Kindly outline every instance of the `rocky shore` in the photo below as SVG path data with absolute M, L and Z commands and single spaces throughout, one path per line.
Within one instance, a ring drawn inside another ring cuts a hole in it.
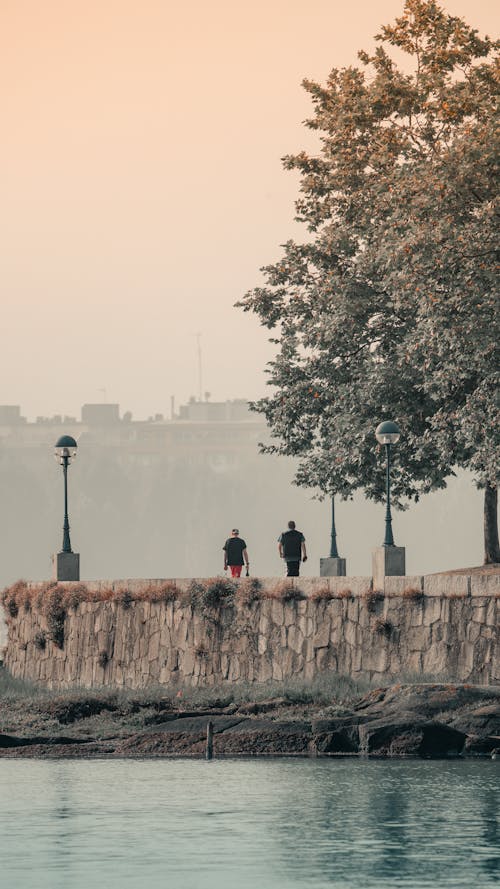
M 182 701 L 182 692 L 133 696 L 120 691 L 49 693 L 29 696 L 12 693 L 0 694 L 0 757 L 201 757 L 205 755 L 207 723 L 213 723 L 214 756 L 257 756 L 290 755 L 313 756 L 344 755 L 440 757 L 500 755 L 500 688 L 459 684 L 421 684 L 398 684 L 342 699 L 302 702 L 291 696 L 269 696 L 237 702 L 233 692 L 207 703 Z

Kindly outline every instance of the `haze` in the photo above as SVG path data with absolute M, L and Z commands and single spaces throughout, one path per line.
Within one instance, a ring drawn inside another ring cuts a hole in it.
M 247 4 L 218 0 L 181 4 L 166 0 L 0 0 L 0 82 L 3 130 L 0 148 L 2 179 L 0 221 L 2 313 L 0 404 L 19 404 L 27 419 L 56 414 L 78 416 L 84 402 L 117 402 L 136 419 L 170 413 L 171 395 L 178 405 L 207 390 L 215 400 L 258 397 L 265 393 L 265 364 L 273 354 L 266 331 L 232 304 L 260 280 L 259 267 L 278 258 L 283 241 L 304 235 L 293 219 L 298 177 L 282 170 L 281 156 L 316 144 L 303 125 L 312 108 L 300 82 L 306 76 L 323 82 L 332 67 L 357 63 L 357 49 L 373 47 L 373 34 L 402 12 L 403 0 L 329 0 L 255 0 Z M 173 573 L 204 574 L 219 570 L 221 542 L 236 522 L 260 559 L 261 573 L 279 573 L 274 542 L 286 519 L 295 517 L 311 543 L 307 573 L 317 573 L 319 555 L 328 555 L 329 504 L 310 503 L 309 494 L 289 487 L 289 469 L 278 472 L 264 459 L 252 466 L 263 495 L 252 502 L 253 478 L 246 478 L 246 501 L 235 477 L 227 501 L 213 489 L 209 512 L 197 507 L 196 536 L 209 520 L 213 564 L 189 554 Z M 41 480 L 35 500 L 20 450 L 14 472 L 6 451 L 2 463 L 3 541 L 11 561 L 1 580 L 48 575 L 48 556 L 60 544 L 60 480 L 50 456 L 54 433 L 49 428 L 42 462 L 33 477 Z M 75 542 L 86 576 L 169 575 L 161 537 L 169 493 L 151 509 L 144 499 L 140 540 L 150 539 L 154 525 L 159 535 L 154 555 L 147 558 L 132 521 L 125 541 L 120 536 L 120 506 L 97 533 L 100 504 L 85 514 L 85 476 L 93 465 L 83 446 L 71 478 Z M 447 494 L 436 494 L 395 521 L 398 541 L 408 546 L 408 571 L 436 570 L 481 560 L 481 499 L 464 475 Z M 381 541 L 383 509 L 358 501 L 339 510 L 339 537 L 351 573 L 368 573 L 370 547 Z M 487 34 L 497 32 L 498 19 L 494 0 L 448 0 L 443 5 Z M 181 485 L 173 508 L 186 509 Z M 265 537 L 257 540 L 264 510 L 267 516 Z M 183 518 L 189 533 L 194 507 Z M 201 381 L 196 348 L 201 343 Z M 418 548 L 409 545 L 420 534 Z
M 162 0 L 88 0 L 83 4 L 64 0 L 2 0 L 0 7 L 0 72 L 3 128 L 0 152 L 2 176 L 0 276 L 3 300 L 0 403 L 19 403 L 28 417 L 55 413 L 76 415 L 82 403 L 108 399 L 139 418 L 168 410 L 171 394 L 182 402 L 199 390 L 195 334 L 202 332 L 202 387 L 217 399 L 260 396 L 265 389 L 264 363 L 273 355 L 264 329 L 232 305 L 249 288 L 259 283 L 259 267 L 279 257 L 281 243 L 301 231 L 292 223 L 298 178 L 281 168 L 281 156 L 315 143 L 302 124 L 312 107 L 300 83 L 305 76 L 323 81 L 332 67 L 356 63 L 356 50 L 370 46 L 379 26 L 402 12 L 403 0 L 328 0 L 256 0 L 247 4 L 222 0 L 181 4 Z M 451 13 L 463 15 L 482 32 L 496 32 L 494 0 L 449 0 L 444 5 Z

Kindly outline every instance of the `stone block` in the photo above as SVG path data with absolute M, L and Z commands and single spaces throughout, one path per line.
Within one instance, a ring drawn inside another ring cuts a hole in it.
M 420 627 L 413 627 L 408 630 L 406 634 L 406 637 L 403 642 L 409 651 L 424 651 L 430 646 L 430 632 L 428 627 L 422 626 Z
M 80 555 L 77 553 L 60 552 L 52 555 L 53 573 L 53 579 L 59 581 L 79 581 L 80 577 Z
M 328 557 L 326 558 L 320 558 L 320 577 L 346 577 L 346 558 L 338 558 Z
M 470 580 L 470 592 L 472 597 L 481 596 L 496 596 L 500 595 L 500 572 L 496 574 L 478 575 L 471 575 Z
M 318 587 L 319 582 L 319 578 L 315 577 L 308 577 L 288 578 L 284 577 L 281 581 L 277 582 L 281 585 L 291 586 L 307 598 L 311 597 L 312 595 Z
M 265 654 L 267 650 L 267 636 L 263 634 L 259 634 L 258 637 L 258 654 L 261 655 Z
M 288 647 L 292 650 L 298 654 L 302 652 L 302 648 L 304 640 L 304 635 L 299 627 L 291 626 L 288 630 Z
M 384 591 L 385 587 L 385 578 L 388 576 L 405 576 L 405 548 L 394 546 L 380 546 L 372 549 L 372 566 L 373 588 L 376 590 Z
M 412 591 L 415 590 L 421 592 L 423 591 L 423 576 L 410 576 L 406 575 L 400 576 L 386 576 L 384 582 L 384 592 L 386 596 L 401 596 L 408 591 Z
M 277 600 L 272 600 L 272 609 L 271 613 L 274 624 L 281 627 L 284 623 L 284 607 L 283 603 Z
M 360 596 L 371 590 L 372 586 L 372 578 L 364 576 L 348 576 L 344 577 L 329 577 L 329 584 L 331 592 L 335 594 L 350 592 L 354 596 Z
M 424 596 L 432 597 L 469 596 L 469 585 L 470 579 L 467 575 L 453 574 L 434 574 L 424 576 Z
M 313 645 L 315 649 L 327 648 L 330 643 L 330 621 L 325 621 L 319 629 L 313 639 Z

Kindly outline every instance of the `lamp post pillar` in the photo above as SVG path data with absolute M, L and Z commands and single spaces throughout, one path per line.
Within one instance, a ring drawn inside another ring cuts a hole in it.
M 68 457 L 64 455 L 63 459 L 64 491 L 64 512 L 63 535 L 62 553 L 72 553 L 70 537 L 70 530 L 68 514 L 68 498 L 67 483 Z
M 63 435 L 57 441 L 54 455 L 63 468 L 64 494 L 64 513 L 62 550 L 58 553 L 54 554 L 52 558 L 53 568 L 53 578 L 58 581 L 78 581 L 80 577 L 80 555 L 72 551 L 70 536 L 70 529 L 68 513 L 68 467 L 77 452 L 77 443 L 73 437 L 68 435 Z
M 331 502 L 331 537 L 330 554 L 330 558 L 338 558 L 339 556 L 336 540 L 337 537 L 335 525 L 335 501 L 332 495 Z
M 385 445 L 386 457 L 386 500 L 385 523 L 385 533 L 383 545 L 375 548 L 372 552 L 372 573 L 374 589 L 383 592 L 385 588 L 385 578 L 389 576 L 405 576 L 405 548 L 395 546 L 392 528 L 390 475 L 391 469 L 391 446 L 397 443 L 400 437 L 399 427 L 392 421 L 383 421 L 376 429 L 376 437 L 379 444 Z
M 333 495 L 331 501 L 331 523 L 330 546 L 330 553 L 329 558 L 320 558 L 320 576 L 346 576 L 346 560 L 339 557 L 336 539 L 337 539 L 335 520 L 335 503 Z
M 385 533 L 384 546 L 394 546 L 394 541 L 392 529 L 392 522 L 390 500 L 390 464 L 391 444 L 387 442 L 385 446 L 386 450 L 386 504 L 385 527 Z

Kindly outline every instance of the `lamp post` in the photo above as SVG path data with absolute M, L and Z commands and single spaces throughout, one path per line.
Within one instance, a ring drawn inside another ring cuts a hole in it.
M 72 553 L 68 512 L 68 494 L 67 475 L 68 467 L 77 454 L 77 442 L 72 436 L 62 435 L 56 443 L 54 455 L 56 460 L 63 466 L 64 488 L 64 508 L 63 541 L 61 553 L 54 555 L 55 579 L 68 581 L 79 580 L 79 554 Z
M 335 522 L 335 506 L 334 497 L 332 494 L 331 501 L 331 524 L 330 547 L 330 553 L 328 558 L 320 558 L 320 576 L 329 576 L 342 577 L 346 575 L 346 559 L 339 557 L 336 539 L 337 537 Z
M 337 547 L 336 536 L 337 538 L 335 523 L 335 503 L 333 495 L 331 501 L 331 537 L 330 554 L 330 558 L 339 558 L 339 555 Z
M 385 445 L 386 451 L 386 506 L 384 547 L 390 546 L 394 546 L 394 541 L 392 529 L 392 524 L 390 500 L 390 459 L 391 445 L 397 443 L 400 437 L 400 430 L 396 423 L 392 421 L 384 421 L 378 425 L 375 433 L 378 443 Z

